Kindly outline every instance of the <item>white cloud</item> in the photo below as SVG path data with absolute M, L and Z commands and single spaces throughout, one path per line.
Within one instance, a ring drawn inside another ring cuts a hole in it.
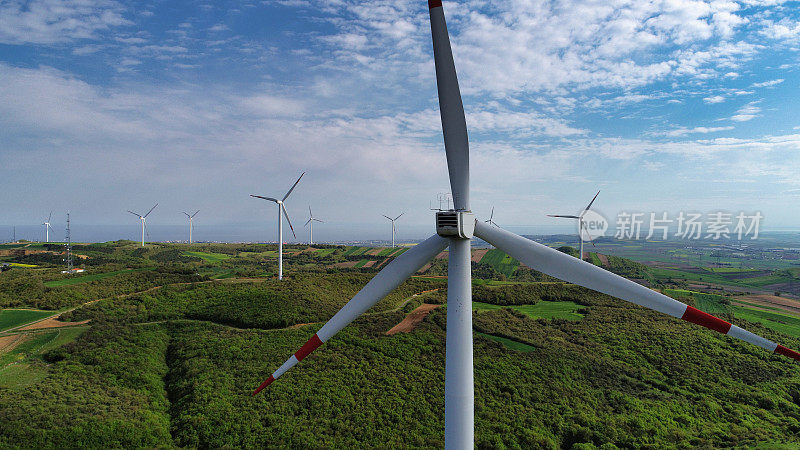
M 758 117 L 761 111 L 761 108 L 755 105 L 759 102 L 751 102 L 739 109 L 734 116 L 731 117 L 730 120 L 741 122 L 748 121 Z
M 97 39 L 99 33 L 115 27 L 130 25 L 133 23 L 123 17 L 124 8 L 117 2 L 109 0 L 9 0 L 0 3 L 0 43 L 11 44 L 47 44 L 62 43 L 82 39 Z
M 782 83 L 783 83 L 784 79 L 775 79 L 773 80 L 766 81 L 764 82 L 754 83 L 750 86 L 754 88 L 769 87 L 775 86 Z
M 725 101 L 727 99 L 723 96 L 718 95 L 714 96 L 708 97 L 703 98 L 703 101 L 708 104 L 712 104 L 721 103 Z
M 663 132 L 653 133 L 653 135 L 658 135 L 670 137 L 679 137 L 684 136 L 690 134 L 701 134 L 714 133 L 724 131 L 728 131 L 735 128 L 732 126 L 726 126 L 722 127 L 701 127 L 687 128 L 683 127 Z

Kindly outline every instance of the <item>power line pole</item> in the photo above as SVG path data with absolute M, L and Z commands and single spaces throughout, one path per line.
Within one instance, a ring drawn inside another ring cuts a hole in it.
M 65 238 L 66 242 L 66 259 L 65 259 L 67 266 L 67 273 L 70 274 L 72 273 L 73 265 L 73 261 L 71 253 L 71 245 L 70 222 L 70 215 L 67 211 L 67 219 L 66 234 Z

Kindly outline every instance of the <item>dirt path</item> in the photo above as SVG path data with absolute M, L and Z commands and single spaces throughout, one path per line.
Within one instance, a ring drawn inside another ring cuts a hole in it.
M 19 329 L 19 331 L 23 331 L 43 329 L 48 328 L 60 328 L 65 327 L 78 326 L 87 324 L 90 320 L 86 320 L 78 322 L 65 322 L 59 321 L 57 317 L 49 318 L 42 321 L 36 322 Z
M 433 310 L 442 305 L 435 304 L 422 304 L 406 316 L 402 321 L 386 332 L 386 335 L 392 335 L 401 332 L 409 332 L 416 328 L 425 318 Z

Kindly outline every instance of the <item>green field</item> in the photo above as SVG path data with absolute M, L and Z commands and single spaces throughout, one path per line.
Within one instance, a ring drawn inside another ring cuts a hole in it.
M 34 268 L 39 266 L 32 264 L 30 264 L 14 263 L 10 263 L 11 268 L 12 267 L 25 268 Z
M 137 269 L 125 269 L 114 271 L 101 273 L 67 277 L 62 279 L 49 281 L 44 283 L 44 287 L 57 287 L 66 286 L 89 282 L 99 280 L 117 275 L 123 273 L 133 271 Z M 138 269 L 142 271 L 147 269 Z
M 53 315 L 53 311 L 47 311 L 23 309 L 4 309 L 0 311 L 0 332 L 28 323 Z
M 356 268 L 360 268 L 364 266 L 370 260 L 366 259 L 361 259 L 353 266 Z
M 580 320 L 584 316 L 576 312 L 584 307 L 573 302 L 567 301 L 560 302 L 544 301 L 540 301 L 532 305 L 516 305 L 504 306 L 478 302 L 473 302 L 473 309 L 478 311 L 489 310 L 497 310 L 507 308 L 522 312 L 532 318 L 553 319 Z
M 736 318 L 759 323 L 773 330 L 795 337 L 800 338 L 800 318 L 775 312 L 762 311 L 738 306 L 732 306 L 733 311 Z
M 485 338 L 494 341 L 498 342 L 502 344 L 506 347 L 513 350 L 524 352 L 531 352 L 536 350 L 536 348 L 527 344 L 516 341 L 506 338 L 485 333 L 475 331 L 474 334 Z
M 378 256 L 382 256 L 385 257 L 390 255 L 396 251 L 397 250 L 396 248 L 388 247 L 383 249 L 378 253 L 377 257 Z
M 598 256 L 596 252 L 592 252 L 590 253 L 589 254 L 591 263 L 597 266 L 603 267 L 602 266 L 602 262 Z
M 490 249 L 483 257 L 480 262 L 492 266 L 494 269 L 508 277 L 512 276 L 519 266 L 519 261 L 512 258 L 500 250 L 494 249 Z
M 336 249 L 334 248 L 326 248 L 324 249 L 317 249 L 314 253 L 316 257 L 324 257 L 330 255 L 336 251 Z
M 216 253 L 195 251 L 186 251 L 182 254 L 186 256 L 201 258 L 206 262 L 213 263 L 220 262 L 229 259 L 230 255 L 220 253 Z

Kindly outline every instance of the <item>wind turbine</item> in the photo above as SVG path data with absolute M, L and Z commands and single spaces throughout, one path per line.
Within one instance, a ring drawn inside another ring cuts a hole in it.
M 449 175 L 455 209 L 436 213 L 436 234 L 397 257 L 375 276 L 339 311 L 293 355 L 254 391 L 254 396 L 374 305 L 449 245 L 446 339 L 445 396 L 445 448 L 464 449 L 474 447 L 474 404 L 472 330 L 470 238 L 475 235 L 535 270 L 711 329 L 762 347 L 770 351 L 800 360 L 800 354 L 641 285 L 586 262 L 499 228 L 477 221 L 469 209 L 469 155 L 466 125 L 441 0 L 429 0 L 429 5 L 440 110 Z
M 289 225 L 293 235 L 296 238 L 291 222 L 285 208 L 284 203 L 305 173 L 304 171 L 281 200 L 278 200 L 274 198 L 255 195 L 251 195 L 251 197 L 259 198 L 275 202 L 278 207 L 278 248 L 279 252 L 278 263 L 278 279 L 282 281 L 282 270 L 283 266 L 282 261 L 282 256 L 283 242 L 282 237 L 283 227 L 281 213 L 284 215 Z
M 580 245 L 579 252 L 580 258 L 582 261 L 585 257 L 584 252 L 584 231 L 591 239 L 591 236 L 585 226 L 583 218 L 587 211 L 588 211 L 599 194 L 600 191 L 598 191 L 586 208 L 577 216 L 571 215 L 547 215 L 550 217 L 577 219 L 579 226 L 579 235 Z M 593 246 L 595 245 L 592 239 Z
M 46 230 L 46 242 L 49 243 L 49 233 L 50 229 L 52 229 L 50 221 L 52 217 L 52 210 L 49 215 L 48 220 L 41 224 L 44 225 Z
M 484 221 L 486 223 L 499 227 L 493 220 L 493 217 L 494 207 L 492 207 L 490 218 Z
M 189 221 L 189 239 L 188 243 L 191 244 L 192 242 L 193 223 L 193 219 L 199 211 L 198 209 L 196 212 L 190 215 L 188 214 L 189 213 L 183 212 L 187 217 Z
M 404 213 L 402 213 L 393 219 L 391 217 L 384 215 L 382 215 L 390 221 L 391 221 L 392 233 L 392 248 L 396 247 L 395 246 L 395 238 L 396 228 L 395 221 L 401 217 Z
M 313 223 L 314 221 L 322 223 L 324 223 L 325 222 L 321 220 L 314 217 L 310 205 L 309 207 L 309 218 L 307 222 L 306 222 L 304 226 L 309 226 L 309 245 L 313 245 Z
M 141 224 L 142 234 L 141 243 L 142 247 L 146 246 L 144 240 L 146 231 L 146 217 L 158 206 L 157 202 L 145 215 L 141 215 L 132 211 L 128 210 L 128 212 L 140 218 Z M 147 233 L 149 237 L 149 232 L 147 232 Z

